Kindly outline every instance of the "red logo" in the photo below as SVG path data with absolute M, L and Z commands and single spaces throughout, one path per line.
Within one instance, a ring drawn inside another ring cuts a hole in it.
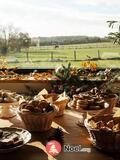
M 58 141 L 54 140 L 49 141 L 46 145 L 46 149 L 47 153 L 48 153 L 52 156 L 54 157 L 54 156 L 58 155 L 61 151 L 61 145 Z

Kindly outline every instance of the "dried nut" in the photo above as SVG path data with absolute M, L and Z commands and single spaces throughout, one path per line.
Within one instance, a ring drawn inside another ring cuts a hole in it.
M 70 104 L 70 107 L 75 107 L 76 105 L 76 101 L 72 101 Z
M 94 99 L 88 99 L 88 103 L 93 104 L 94 103 Z
M 40 100 L 38 107 L 41 108 L 45 108 L 49 107 L 50 104 L 43 100 L 41 102 Z
M 34 106 L 33 106 L 29 104 L 28 103 L 25 109 L 30 110 L 28 111 L 34 112 Z
M 73 95 L 73 100 L 78 100 L 80 97 L 77 95 Z
M 3 101 L 3 98 L 1 96 L 0 98 L 0 103 L 4 102 Z
M 97 127 L 97 129 L 100 129 L 105 127 L 104 123 L 101 121 L 100 121 L 96 123 Z
M 24 111 L 29 111 L 35 113 L 41 113 L 53 111 L 53 106 L 52 106 L 47 102 L 44 100 L 40 101 L 36 100 L 32 100 L 28 102 L 22 102 L 20 105 L 20 110 L 26 112 Z
M 35 100 L 33 100 L 29 102 L 29 104 L 35 107 L 37 107 L 39 105 L 39 101 Z
M 119 131 L 120 131 L 120 124 L 118 122 L 117 124 L 113 126 L 112 130 L 116 132 Z
M 89 123 L 90 127 L 95 129 L 96 127 L 97 129 L 97 126 L 95 122 L 96 121 L 90 120 Z
M 111 130 L 112 129 L 114 125 L 114 121 L 112 120 L 107 123 L 107 128 L 108 126 Z
M 84 98 L 82 94 L 79 94 L 79 98 L 82 99 Z
M 101 107 L 97 105 L 97 106 L 90 105 L 89 108 L 89 109 L 93 110 L 91 109 L 96 110 L 101 108 Z
M 31 112 L 27 109 L 21 109 L 22 112 Z
M 104 126 L 105 127 L 101 127 L 100 130 L 107 131 L 113 131 L 109 128 Z
M 79 105 L 76 105 L 76 106 L 77 111 L 80 107 Z
M 24 103 L 23 101 L 20 105 L 20 109 L 25 109 L 26 108 L 28 103 L 24 101 Z
M 88 104 L 88 101 L 87 100 L 77 100 L 77 104 L 86 104 L 84 105 Z
M 2 137 L 3 133 L 2 129 L 1 131 L 0 129 L 0 137 Z
M 19 105 L 21 105 L 23 103 L 27 103 L 25 99 L 21 98 L 19 101 Z

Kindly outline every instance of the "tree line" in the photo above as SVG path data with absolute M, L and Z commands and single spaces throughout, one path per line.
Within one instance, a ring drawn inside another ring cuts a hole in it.
M 31 39 L 28 33 L 25 33 L 21 32 L 16 28 L 11 25 L 7 25 L 9 26 L 0 26 L 0 53 L 4 55 L 5 55 L 9 52 L 20 52 L 22 48 L 27 48 L 25 49 L 29 48 L 30 44 L 31 46 Z
M 39 40 L 41 46 L 52 45 L 62 45 L 77 44 L 82 44 L 89 43 L 104 42 L 108 42 L 111 40 L 107 37 L 101 38 L 102 37 L 97 37 L 81 36 L 58 36 L 54 37 L 39 37 L 34 39 L 36 40 L 32 39 L 32 45 L 35 46 L 37 41 Z

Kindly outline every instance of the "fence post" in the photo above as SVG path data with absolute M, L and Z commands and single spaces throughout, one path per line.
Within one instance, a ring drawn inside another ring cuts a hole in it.
M 76 50 L 74 50 L 74 59 L 76 62 Z
M 29 60 L 29 50 L 30 49 L 26 48 L 26 55 L 27 63 Z
M 53 52 L 51 52 L 51 62 L 53 59 Z
M 100 51 L 98 49 L 98 59 L 101 59 L 100 55 Z

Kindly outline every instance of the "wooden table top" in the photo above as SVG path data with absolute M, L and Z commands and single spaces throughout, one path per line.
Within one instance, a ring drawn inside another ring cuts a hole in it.
M 109 160 L 120 159 L 120 154 L 113 154 L 115 155 L 103 153 L 92 147 L 87 130 L 83 127 L 79 127 L 77 124 L 78 121 L 80 117 L 80 113 L 74 111 L 70 111 L 66 110 L 64 116 L 57 118 L 55 118 L 53 124 L 52 122 L 52 126 L 51 130 L 43 133 L 32 133 L 32 138 L 30 142 L 26 145 L 19 149 L 13 152 L 5 154 L 0 154 L 0 160 L 81 160 Z M 77 145 L 81 145 L 81 147 L 90 148 L 91 150 L 91 152 L 89 153 L 85 152 L 81 153 L 70 153 L 62 151 L 59 155 L 54 158 L 48 155 L 45 151 L 45 147 L 47 138 L 50 132 L 51 132 L 55 129 L 53 128 L 57 128 L 58 126 L 62 128 L 64 132 L 64 138 L 65 144 Z M 20 127 L 24 127 L 24 126 L 19 116 L 14 117 L 14 118 L 7 120 L 0 119 L 0 127 L 16 127 L 14 126 Z

